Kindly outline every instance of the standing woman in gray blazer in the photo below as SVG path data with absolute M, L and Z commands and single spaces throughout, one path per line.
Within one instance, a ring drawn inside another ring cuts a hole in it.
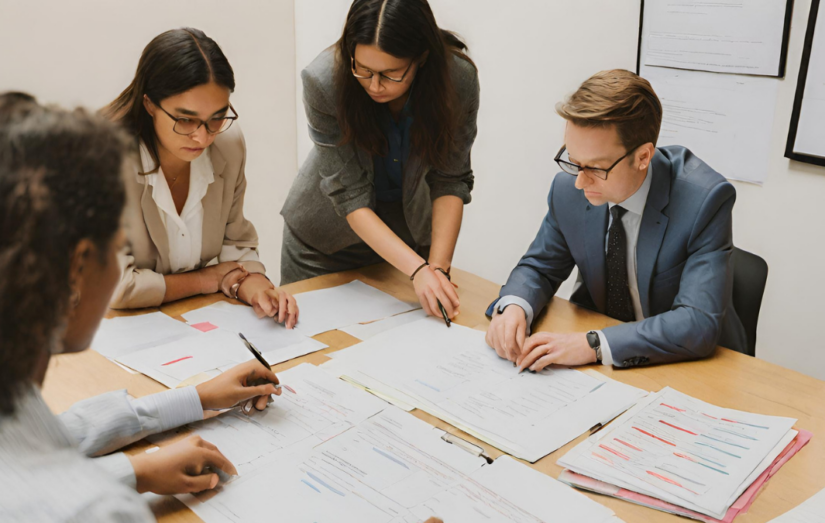
M 281 212 L 285 220 L 280 284 L 387 261 L 410 278 L 425 312 L 439 316 L 438 300 L 451 318 L 458 314 L 460 302 L 448 275 L 463 215 L 463 205 L 469 203 L 474 180 L 470 159 L 479 104 L 478 76 L 474 63 L 464 54 L 465 44 L 450 32 L 438 28 L 427 0 L 355 0 L 350 8 L 342 36 L 337 43 L 324 51 L 302 72 L 304 102 L 313 149 L 302 166 Z

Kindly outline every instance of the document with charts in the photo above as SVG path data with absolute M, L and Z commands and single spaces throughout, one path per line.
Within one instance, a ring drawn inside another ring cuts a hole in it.
M 229 523 L 270 521 L 287 521 L 291 523 L 346 523 L 351 522 L 392 523 L 418 523 L 435 514 L 447 521 L 486 521 L 492 523 L 612 523 L 618 521 L 612 511 L 553 479 L 505 456 L 492 464 L 442 440 L 442 431 L 413 416 L 388 405 L 384 410 L 340 434 L 312 448 L 298 443 L 276 460 L 262 461 L 256 469 L 243 471 L 239 478 L 226 484 L 217 491 L 178 497 L 207 523 Z M 353 388 L 359 394 L 368 394 Z
M 648 398 L 603 430 L 574 448 L 559 460 L 559 464 L 575 472 L 721 519 L 729 507 L 753 481 L 755 475 L 770 464 L 776 456 L 795 434 L 791 429 L 796 419 L 753 414 L 714 406 L 666 387 Z
M 437 318 L 428 318 L 391 329 L 350 348 L 337 352 L 333 360 L 324 364 L 323 368 L 339 376 L 348 376 L 370 389 L 426 411 L 515 456 L 533 462 L 564 445 L 596 425 L 614 418 L 645 395 L 644 391 L 606 378 L 597 373 L 592 374 L 565 368 L 549 368 L 537 373 L 518 373 L 512 362 L 502 359 L 485 343 L 485 333 L 454 324 L 449 329 Z

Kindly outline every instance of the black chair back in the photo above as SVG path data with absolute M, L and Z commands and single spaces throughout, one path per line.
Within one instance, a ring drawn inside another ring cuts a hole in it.
M 752 253 L 734 247 L 732 254 L 734 280 L 732 296 L 733 306 L 743 325 L 747 336 L 747 355 L 755 356 L 757 325 L 768 274 L 768 265 L 762 258 Z

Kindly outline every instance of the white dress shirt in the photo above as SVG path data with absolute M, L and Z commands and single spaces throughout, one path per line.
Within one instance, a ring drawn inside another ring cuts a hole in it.
M 622 223 L 625 230 L 626 240 L 628 281 L 636 322 L 644 319 L 638 288 L 636 248 L 643 214 L 652 181 L 652 163 L 648 168 L 644 181 L 635 193 L 621 203 L 608 202 L 609 208 L 619 205 L 627 211 L 622 217 Z M 495 307 L 495 311 L 512 304 L 517 305 L 524 310 L 527 322 L 527 332 L 529 336 L 534 316 L 534 312 L 528 302 L 522 298 L 514 295 L 510 295 L 500 298 Z M 607 365 L 613 365 L 613 359 L 609 343 L 602 331 L 596 331 L 599 336 L 602 354 L 602 364 Z M 613 218 L 609 213 L 608 233 L 605 237 L 605 254 L 607 249 L 610 228 Z
M 166 228 L 169 245 L 170 264 L 173 273 L 187 272 L 200 268 L 203 232 L 204 211 L 202 201 L 214 179 L 214 172 L 209 147 L 200 156 L 190 163 L 189 193 L 180 215 L 177 211 L 168 182 L 160 167 L 152 173 L 142 175 L 144 181 L 153 187 L 152 196 L 160 212 L 160 216 Z M 207 265 L 229 261 L 260 261 L 257 250 L 248 248 L 240 248 L 230 245 L 224 245 L 218 258 L 210 261 Z M 145 145 L 141 144 L 141 160 L 144 173 L 155 165 Z

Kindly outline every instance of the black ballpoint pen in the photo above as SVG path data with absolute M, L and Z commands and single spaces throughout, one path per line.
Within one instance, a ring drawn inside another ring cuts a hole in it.
M 444 320 L 448 328 L 449 327 L 451 326 L 451 321 L 447 315 L 446 311 L 442 304 L 441 304 L 440 300 L 437 300 L 437 303 Z
M 257 348 L 241 333 L 239 333 L 239 336 L 242 340 L 248 349 L 253 355 L 268 371 L 271 367 Z M 281 387 L 280 383 L 275 383 L 274 385 L 276 389 L 280 389 Z M 269 380 L 262 380 L 261 379 L 262 383 L 255 383 L 258 384 L 269 383 Z

